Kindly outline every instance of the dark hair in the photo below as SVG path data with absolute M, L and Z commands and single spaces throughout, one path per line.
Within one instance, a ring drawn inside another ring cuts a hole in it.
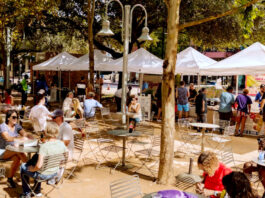
M 86 78 L 83 76 L 81 76 L 81 80 L 84 80 Z
M 207 89 L 205 88 L 201 88 L 199 92 L 201 92 L 201 93 L 205 91 Z
M 8 110 L 6 114 L 6 116 L 5 123 L 8 124 L 9 120 L 8 120 L 11 116 L 14 112 L 15 113 L 17 114 L 18 117 L 18 115 L 17 111 L 13 110 Z
M 11 91 L 13 90 L 10 89 L 6 89 L 7 94 L 10 95 L 11 95 Z
M 43 94 L 37 94 L 36 100 L 36 104 L 38 104 L 40 101 L 41 100 L 45 97 L 45 93 Z
M 232 86 L 228 86 L 228 88 L 226 90 L 229 92 L 233 90 L 233 87 Z
M 24 79 L 28 79 L 29 77 L 26 73 L 24 76 Z
M 261 88 L 263 88 L 265 85 L 265 84 L 261 84 L 260 87 Z
M 185 82 L 184 81 L 180 81 L 180 86 L 186 85 L 185 84 Z
M 254 194 L 253 193 L 250 182 L 244 173 L 240 172 L 233 172 L 223 177 L 222 182 L 228 194 L 231 198 L 255 198 Z

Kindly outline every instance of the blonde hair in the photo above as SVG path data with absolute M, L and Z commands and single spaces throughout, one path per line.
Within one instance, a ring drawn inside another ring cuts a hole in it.
M 56 138 L 59 132 L 59 128 L 57 124 L 52 122 L 48 122 L 45 129 L 44 134 L 45 138 L 49 139 L 50 138 Z
M 210 151 L 206 151 L 202 153 L 201 153 L 198 159 L 198 165 L 201 165 L 203 168 L 205 172 L 207 172 L 210 177 L 212 177 L 219 166 L 219 161 L 215 153 L 214 153 Z
M 80 102 L 77 98 L 73 98 L 72 103 L 73 101 L 73 106 L 75 114 L 74 112 L 74 116 L 78 114 L 80 117 L 81 119 L 83 116 L 83 114 L 84 112 L 80 104 Z

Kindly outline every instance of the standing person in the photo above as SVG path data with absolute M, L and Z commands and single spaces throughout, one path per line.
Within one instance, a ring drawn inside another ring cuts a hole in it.
M 4 90 L 4 99 L 1 101 L 4 103 L 13 106 L 11 105 L 15 105 L 14 104 L 13 96 L 11 94 L 12 90 L 10 89 L 6 89 L 8 90 Z
M 86 85 L 84 76 L 82 76 L 81 79 L 81 81 L 77 83 L 75 90 L 75 92 L 80 102 L 83 102 L 85 98 L 86 92 Z
M 235 104 L 236 102 L 238 106 L 237 111 L 237 122 L 235 132 L 235 136 L 238 136 L 243 137 L 244 127 L 245 129 L 245 123 L 248 115 L 251 111 L 251 107 L 252 101 L 250 97 L 248 95 L 249 92 L 248 89 L 244 89 L 243 92 L 243 94 L 239 94 L 236 99 Z M 241 125 L 240 134 L 238 133 L 240 125 Z
M 194 84 L 192 83 L 190 83 L 189 92 L 189 99 L 188 97 L 189 102 L 194 102 L 197 95 L 197 92 L 195 88 L 194 89 Z
M 121 112 L 121 104 L 122 92 L 122 88 L 118 89 L 117 89 L 115 93 L 115 100 L 117 108 L 117 112 Z
M 28 75 L 24 75 L 24 78 L 21 82 L 22 87 L 21 92 L 22 93 L 21 104 L 23 106 L 26 104 L 27 100 L 28 83 L 27 81 L 28 79 Z
M 62 141 L 63 141 L 69 152 L 69 157 L 71 160 L 73 156 L 74 146 L 74 137 L 73 133 L 72 128 L 68 123 L 64 121 L 63 112 L 61 109 L 56 109 L 51 115 L 53 122 L 55 122 L 59 127 L 59 134 L 56 138 Z
M 157 88 L 155 96 L 157 100 L 157 106 L 158 110 L 157 115 L 157 121 L 160 122 L 161 122 L 161 118 L 162 106 L 162 83 L 159 83 L 158 88 Z
M 265 128 L 264 130 L 265 122 L 265 94 L 263 94 L 262 99 L 260 105 L 260 114 L 262 114 L 263 124 L 260 129 L 261 132 L 263 128 L 264 132 L 265 135 Z
M 197 116 L 197 121 L 203 123 L 207 122 L 207 105 L 206 94 L 206 90 L 207 89 L 203 88 L 198 92 L 200 93 L 196 96 L 195 101 L 195 109 Z M 197 130 L 200 131 L 200 129 Z
M 16 172 L 20 165 L 20 161 L 24 162 L 28 159 L 24 153 L 19 153 L 11 151 L 5 149 L 7 145 L 13 145 L 16 139 L 25 140 L 28 138 L 33 138 L 28 134 L 27 134 L 17 122 L 18 122 L 18 116 L 17 112 L 13 110 L 9 110 L 6 114 L 6 118 L 5 122 L 0 125 L 0 159 L 2 160 L 6 160 L 10 159 L 13 161 L 7 177 L 8 177 L 7 183 L 9 187 L 14 188 L 16 188 L 16 184 L 13 180 L 13 178 Z
M 226 91 L 227 92 L 223 92 L 220 97 L 219 115 L 220 123 L 219 125 L 221 126 L 220 129 L 222 131 L 220 131 L 221 133 L 225 126 L 222 126 L 224 124 L 222 124 L 224 120 L 226 121 L 230 121 L 232 114 L 232 106 L 235 102 L 235 101 L 234 97 L 232 93 L 233 91 L 233 87 L 231 86 L 229 86 Z
M 20 196 L 20 198 L 30 198 L 31 196 L 31 191 L 29 187 L 28 188 L 29 178 L 30 177 L 34 179 L 39 179 L 47 181 L 54 178 L 57 174 L 59 170 L 60 167 L 53 167 L 49 169 L 46 170 L 40 174 L 40 173 L 37 172 L 42 168 L 44 160 L 44 157 L 52 155 L 62 154 L 68 151 L 67 150 L 67 149 L 62 141 L 56 139 L 56 137 L 58 133 L 58 128 L 56 127 L 49 127 L 49 125 L 43 134 L 42 143 L 43 144 L 40 144 L 39 152 L 34 156 L 36 156 L 36 160 L 31 159 L 31 160 L 26 163 L 22 164 L 20 168 L 20 172 L 21 176 L 23 193 Z M 36 197 L 40 197 L 42 196 L 41 191 L 41 183 L 40 183 L 36 186 L 35 191 Z M 62 159 L 63 161 L 66 159 Z
M 256 94 L 255 98 L 255 102 L 258 102 L 259 103 L 259 107 L 262 100 L 263 95 L 265 91 L 265 85 L 263 84 L 261 84 L 260 87 L 260 91 Z
M 84 113 L 86 118 L 89 118 L 94 117 L 95 113 L 95 108 L 97 107 L 102 108 L 103 106 L 98 101 L 94 99 L 95 94 L 93 92 L 89 92 L 88 94 L 88 98 L 84 101 Z
M 64 116 L 69 118 L 70 117 L 72 116 L 73 100 L 73 92 L 68 92 L 67 96 L 64 101 L 63 104 L 63 109 L 62 107 L 64 114 Z
M 182 113 L 184 118 L 188 117 L 189 107 L 188 99 L 189 95 L 189 93 L 185 87 L 185 82 L 183 81 L 180 82 L 180 87 L 176 89 L 177 106 L 178 110 L 178 119 L 181 119 L 182 117 Z
M 97 96 L 98 94 L 98 99 L 100 102 L 101 98 L 101 94 L 103 82 L 103 78 L 98 74 L 97 73 L 95 85 L 96 91 Z
M 36 132 L 42 132 L 45 130 L 47 123 L 47 118 L 50 117 L 50 113 L 49 111 L 44 104 L 45 104 L 45 95 L 43 94 L 41 94 L 37 96 L 37 105 L 34 106 L 31 110 L 29 115 L 29 119 L 32 121 L 34 130 Z
M 132 98 L 131 97 L 131 93 L 132 87 L 130 84 L 128 87 L 128 91 L 126 99 L 127 99 L 126 104 L 126 106 L 129 106 L 130 103 Z

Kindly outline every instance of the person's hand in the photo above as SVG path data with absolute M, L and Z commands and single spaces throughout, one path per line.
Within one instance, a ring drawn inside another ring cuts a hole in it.
M 196 183 L 196 193 L 200 194 L 204 194 L 204 184 L 200 183 Z

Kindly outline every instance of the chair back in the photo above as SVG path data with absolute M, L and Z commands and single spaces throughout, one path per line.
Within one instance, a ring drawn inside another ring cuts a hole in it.
M 219 125 L 221 129 L 225 129 L 225 128 L 230 126 L 230 121 L 226 120 L 219 120 Z
M 182 119 L 178 119 L 178 128 L 181 130 L 188 130 L 190 121 L 188 120 L 190 119 L 183 118 Z
M 74 149 L 78 150 L 78 151 L 82 152 L 84 148 L 84 139 L 80 137 L 74 136 Z
M 225 165 L 230 166 L 228 167 L 233 167 L 235 166 L 235 162 L 232 149 L 231 147 L 227 147 L 229 148 L 225 148 L 221 153 L 221 162 Z
M 110 185 L 111 198 L 133 198 L 142 197 L 142 194 L 138 175 L 135 175 L 127 177 L 111 182 Z
M 102 107 L 104 108 L 100 108 L 101 112 L 101 116 L 104 117 L 102 116 L 110 115 L 110 109 L 107 107 Z
M 38 172 L 42 173 L 43 172 L 52 168 L 55 168 L 65 166 L 68 160 L 68 157 L 69 153 L 67 152 L 59 154 L 58 154 L 46 156 L 44 157 L 43 164 L 41 168 Z
M 161 142 L 161 137 L 156 135 L 154 137 L 153 135 L 152 143 L 152 147 L 158 147 L 159 146 L 160 148 Z
M 235 126 L 226 126 L 224 129 L 224 135 L 231 136 L 233 136 L 235 131 L 235 127 L 237 126 L 233 125 Z

